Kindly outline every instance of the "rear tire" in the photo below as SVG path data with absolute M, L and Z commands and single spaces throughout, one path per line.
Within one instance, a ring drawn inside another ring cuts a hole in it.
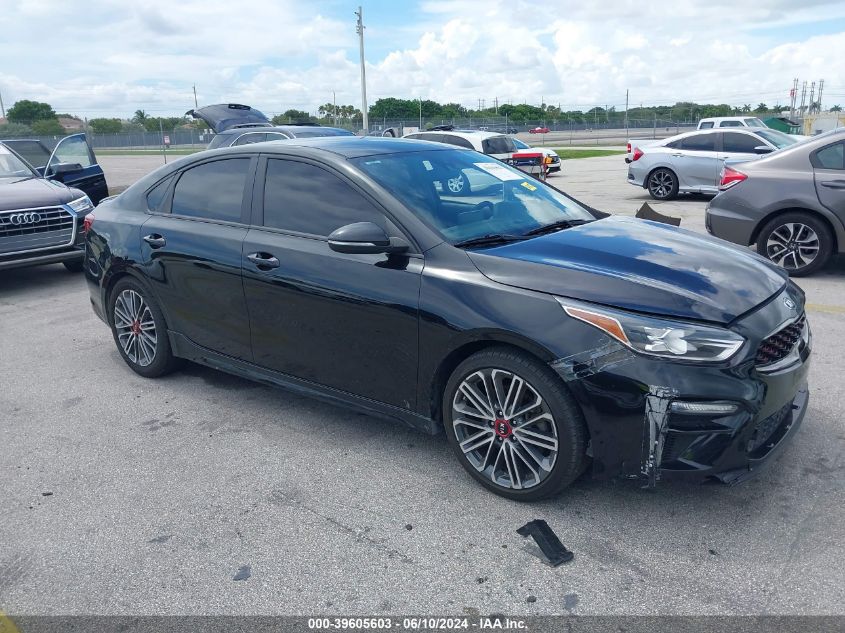
M 760 231 L 756 245 L 759 254 L 785 269 L 790 276 L 799 277 L 813 274 L 824 266 L 829 260 L 833 252 L 834 239 L 827 224 L 812 214 L 804 212 L 789 212 L 772 219 Z
M 148 290 L 137 280 L 127 277 L 117 282 L 110 295 L 108 306 L 108 315 L 114 339 L 119 352 L 129 367 L 139 375 L 150 378 L 161 376 L 171 372 L 181 364 L 181 360 L 174 357 L 170 346 L 165 319 L 160 309 Z
M 472 477 L 494 493 L 513 500 L 532 501 L 556 495 L 581 475 L 588 463 L 586 452 L 588 433 L 579 405 L 551 369 L 525 353 L 507 348 L 493 348 L 471 355 L 455 369 L 445 388 L 443 402 L 443 417 L 448 440 L 462 465 Z
M 651 197 L 656 200 L 665 201 L 676 199 L 679 189 L 679 183 L 677 175 L 671 169 L 665 168 L 657 168 L 648 175 L 646 182 L 646 186 Z

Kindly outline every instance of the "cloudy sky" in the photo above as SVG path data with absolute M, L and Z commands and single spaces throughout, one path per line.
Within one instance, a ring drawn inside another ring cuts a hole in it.
M 453 101 L 474 107 L 480 102 L 559 103 L 566 109 L 586 109 L 595 105 L 624 107 L 626 88 L 634 105 L 666 104 L 682 101 L 786 104 L 793 78 L 825 81 L 823 106 L 845 103 L 845 3 L 840 0 L 674 0 L 670 2 L 529 0 L 250 0 L 0 0 L 0 92 L 7 108 L 19 98 L 46 101 L 58 111 L 87 116 L 129 116 L 139 108 L 156 115 L 180 114 L 194 105 L 192 87 L 195 83 L 200 103 L 243 102 L 271 114 L 294 108 L 314 111 L 336 91 L 338 104 L 361 104 L 355 10 L 360 2 L 364 8 L 369 102 L 387 96 Z

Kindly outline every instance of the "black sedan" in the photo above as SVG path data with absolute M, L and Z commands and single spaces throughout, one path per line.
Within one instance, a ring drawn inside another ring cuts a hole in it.
M 784 447 L 806 413 L 810 337 L 802 292 L 783 272 L 756 255 L 717 240 L 661 224 L 598 214 L 551 187 L 477 152 L 427 142 L 366 137 L 295 140 L 207 151 L 164 166 L 98 207 L 87 234 L 86 275 L 95 312 L 108 324 L 123 360 L 138 374 L 152 378 L 173 370 L 185 359 L 395 419 L 432 434 L 444 431 L 465 469 L 484 486 L 506 497 L 525 501 L 555 494 L 589 468 L 595 477 L 641 478 L 649 484 L 672 477 L 739 482 Z M 472 194 L 455 197 L 444 184 L 458 173 L 466 175 Z

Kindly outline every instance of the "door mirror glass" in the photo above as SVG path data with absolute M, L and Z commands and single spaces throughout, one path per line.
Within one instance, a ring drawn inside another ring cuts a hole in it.
M 410 245 L 402 239 L 389 237 L 382 228 L 371 222 L 359 222 L 339 227 L 328 236 L 328 243 L 331 249 L 337 252 L 346 253 L 368 254 L 385 253 L 395 253 L 407 251 Z
M 759 145 L 754 148 L 754 152 L 758 154 L 765 154 L 770 153 L 773 151 L 770 147 L 763 145 Z

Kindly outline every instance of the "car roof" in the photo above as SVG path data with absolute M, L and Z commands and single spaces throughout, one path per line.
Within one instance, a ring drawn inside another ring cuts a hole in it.
M 221 136 L 230 136 L 235 135 L 240 136 L 244 134 L 253 133 L 284 132 L 296 135 L 297 132 L 308 131 L 329 131 L 329 133 L 337 131 L 343 132 L 346 135 L 351 135 L 351 132 L 342 128 L 338 128 L 318 125 L 280 125 L 276 126 L 255 126 L 235 128 L 229 128 L 218 134 Z
M 415 132 L 411 134 L 449 134 L 470 139 L 475 138 L 487 139 L 493 137 L 506 136 L 508 135 L 498 132 L 487 131 L 479 130 L 433 130 L 429 131 L 425 131 Z
M 293 147 L 299 147 L 327 151 L 345 158 L 356 158 L 374 155 L 379 155 L 420 151 L 462 151 L 461 149 L 444 144 L 430 141 L 389 137 L 359 136 L 331 136 L 327 137 L 319 137 L 299 138 L 265 142 L 211 150 L 218 152 L 247 152 L 254 151 L 259 148 L 263 152 L 291 153 L 288 148 Z

